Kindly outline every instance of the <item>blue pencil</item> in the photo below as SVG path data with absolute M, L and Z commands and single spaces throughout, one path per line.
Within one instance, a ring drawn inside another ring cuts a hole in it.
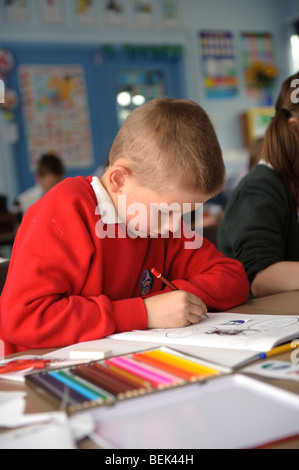
M 38 375 L 33 375 L 26 379 L 28 380 L 41 388 L 49 393 L 61 402 L 65 402 L 67 406 L 72 405 L 76 405 L 84 403 L 87 399 L 72 389 L 67 390 L 66 392 L 65 385 L 55 379 L 48 374 L 36 374 Z
M 73 381 L 64 376 L 63 376 L 56 372 L 50 372 L 50 375 L 60 382 L 84 396 L 86 399 L 94 401 L 98 401 L 100 397 L 99 394 L 97 394 L 93 392 L 88 390 L 84 387 Z

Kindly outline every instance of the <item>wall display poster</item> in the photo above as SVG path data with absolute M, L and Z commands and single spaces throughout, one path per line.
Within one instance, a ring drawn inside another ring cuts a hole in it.
M 135 20 L 136 26 L 141 27 L 151 27 L 153 23 L 153 11 L 152 2 L 149 0 L 135 0 L 134 2 Z
M 122 0 L 104 0 L 105 2 L 105 13 L 106 21 L 107 25 L 122 25 L 125 23 L 124 8 L 124 1 Z
M 29 162 L 31 169 L 35 169 L 37 161 L 43 153 L 52 152 L 58 153 L 67 168 L 79 168 L 91 166 L 94 162 L 88 104 L 86 90 L 84 71 L 82 67 L 78 65 L 63 66 L 45 65 L 24 65 L 19 68 L 20 87 L 22 100 Z
M 96 12 L 95 1 L 93 0 L 75 0 L 75 10 L 76 20 L 77 24 L 84 25 L 94 25 L 96 21 L 96 16 L 97 18 Z
M 205 91 L 207 98 L 226 98 L 235 97 L 238 93 L 238 87 L 239 83 L 237 73 L 237 63 L 236 59 L 233 34 L 228 31 L 201 31 L 199 34 L 199 43 L 201 54 L 201 60 Z
M 58 0 L 43 0 L 41 1 L 42 5 L 42 19 L 43 23 L 50 24 L 59 24 L 63 22 L 62 7 L 61 2 Z
M 162 11 L 163 25 L 167 27 L 178 27 L 180 23 L 178 8 L 177 0 L 162 0 Z
M 261 62 L 269 65 L 274 63 L 274 59 L 273 44 L 272 35 L 269 33 L 241 33 L 241 45 L 242 63 L 244 71 L 244 77 L 248 95 L 255 95 L 259 93 L 259 90 L 255 87 L 253 85 L 250 80 L 250 76 L 247 72 L 254 62 Z
M 3 0 L 3 10 L 5 19 L 9 21 L 16 22 L 24 22 L 28 21 L 28 1 L 26 0 Z

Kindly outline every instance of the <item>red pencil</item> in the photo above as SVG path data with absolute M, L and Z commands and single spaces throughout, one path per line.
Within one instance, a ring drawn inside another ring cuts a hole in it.
M 176 286 L 169 281 L 160 273 L 154 268 L 152 268 L 151 271 L 152 274 L 159 279 L 166 285 L 171 289 L 174 291 L 177 290 L 179 290 Z
M 179 290 L 179 288 L 174 285 L 174 284 L 169 281 L 160 273 L 154 268 L 152 268 L 151 271 L 152 274 L 159 279 L 166 285 L 171 289 L 174 291 Z M 210 317 L 206 314 L 203 315 L 207 318 L 209 318 Z

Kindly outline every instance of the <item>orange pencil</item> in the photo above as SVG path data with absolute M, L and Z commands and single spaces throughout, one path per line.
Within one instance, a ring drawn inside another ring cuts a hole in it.
M 136 358 L 137 359 L 143 361 L 151 365 L 164 370 L 167 372 L 171 373 L 180 377 L 185 380 L 190 381 L 194 381 L 197 379 L 203 377 L 198 375 L 197 375 L 188 371 L 173 365 L 166 361 L 163 361 L 159 359 L 151 357 L 148 353 L 139 353 L 132 356 Z
M 148 362 L 142 353 L 138 354 L 133 352 L 132 357 L 132 358 L 137 360 L 137 361 L 150 366 L 154 368 L 158 373 L 165 374 L 165 377 L 167 377 L 172 380 L 173 380 L 173 382 L 178 384 L 183 382 L 182 378 L 176 374 L 165 368 L 159 367 L 158 368 L 156 364 L 151 364 L 149 360 Z

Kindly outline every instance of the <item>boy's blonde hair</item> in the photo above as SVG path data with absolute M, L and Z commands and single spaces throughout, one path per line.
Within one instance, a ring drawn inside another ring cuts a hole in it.
M 109 165 L 113 164 L 121 157 L 125 157 L 128 161 L 128 166 L 139 184 L 156 191 L 163 191 L 172 188 L 176 185 L 183 189 L 213 195 L 220 191 L 223 185 L 225 176 L 225 169 L 221 149 L 211 122 L 205 111 L 196 103 L 188 100 L 171 98 L 155 99 L 136 109 L 129 115 L 119 132 L 111 148 L 109 158 Z

